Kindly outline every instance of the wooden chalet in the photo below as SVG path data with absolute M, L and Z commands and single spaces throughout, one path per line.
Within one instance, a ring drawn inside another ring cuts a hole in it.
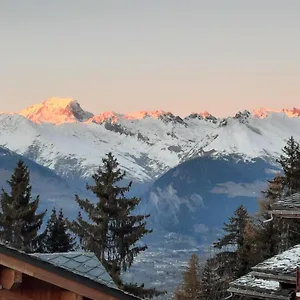
M 3 300 L 101 300 L 138 300 L 139 298 L 128 294 L 115 288 L 108 275 L 94 254 L 90 253 L 75 252 L 47 254 L 27 254 L 11 248 L 3 244 L 0 244 L 0 299 Z
M 236 295 L 245 296 L 254 299 L 280 299 L 285 300 L 296 299 L 300 299 L 300 245 L 297 245 L 292 248 L 265 261 L 253 267 L 250 273 L 230 283 L 229 292 Z M 269 212 L 270 218 L 267 222 L 272 221 L 274 217 L 285 218 L 300 218 L 300 193 L 296 193 L 273 204 Z
M 265 261 L 264 261 L 253 267 L 250 273 L 230 283 L 230 286 L 228 291 L 236 295 L 247 296 L 254 299 L 278 299 L 287 300 L 294 299 L 296 284 L 296 270 L 300 263 L 300 244 L 294 247 Z
M 273 217 L 288 218 L 292 218 L 297 219 L 295 218 L 300 218 L 300 193 L 296 193 L 288 197 L 282 199 L 272 204 L 271 209 L 268 213 Z

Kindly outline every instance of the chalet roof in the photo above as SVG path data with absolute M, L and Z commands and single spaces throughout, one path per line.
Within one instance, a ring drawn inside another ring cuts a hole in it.
M 296 280 L 296 268 L 300 266 L 300 245 L 296 245 L 290 249 L 280 254 L 274 256 L 258 264 L 251 269 L 257 273 L 261 273 L 264 277 L 266 273 L 269 278 L 277 279 L 279 277 L 288 281 L 292 280 L 294 283 Z
M 292 285 L 296 285 L 296 268 L 300 266 L 300 245 L 296 245 L 290 249 L 272 257 L 252 267 L 252 272 L 232 282 L 228 291 L 240 295 L 246 295 L 266 299 L 290 299 L 289 296 L 294 289 L 281 289 L 278 282 Z
M 271 205 L 273 211 L 274 210 L 290 210 L 299 209 L 300 211 L 300 193 L 295 193 L 278 201 Z
M 263 298 L 276 299 L 289 300 L 295 289 L 282 289 L 278 281 L 261 279 L 254 276 L 252 272 L 240 278 L 239 278 L 231 283 L 228 291 L 240 295 L 245 295 L 256 298 Z
M 86 252 L 70 252 L 66 253 L 53 253 L 49 254 L 39 253 L 29 254 L 32 256 L 61 268 L 65 269 L 71 272 L 88 278 L 92 280 L 111 287 L 116 288 L 114 283 L 94 253 Z
M 110 295 L 115 298 L 123 300 L 139 300 L 141 299 L 116 288 L 109 279 L 101 264 L 93 254 L 89 253 L 72 252 L 68 253 L 42 254 L 37 253 L 35 254 L 28 254 L 10 247 L 0 242 L 0 257 L 9 257 L 23 263 L 48 271 L 54 275 L 58 275 L 77 283 L 88 287 L 103 293 Z

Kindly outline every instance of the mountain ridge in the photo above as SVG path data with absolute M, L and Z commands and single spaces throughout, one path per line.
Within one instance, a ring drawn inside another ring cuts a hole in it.
M 107 111 L 100 113 L 97 115 L 83 109 L 77 100 L 70 98 L 65 98 L 53 97 L 45 100 L 40 103 L 32 105 L 18 112 L 14 112 L 9 114 L 18 114 L 22 115 L 36 123 L 49 122 L 55 124 L 60 124 L 72 122 L 88 122 L 102 123 L 106 121 L 110 121 L 115 123 L 121 120 L 140 120 L 149 117 L 156 118 L 162 118 L 168 116 L 171 118 L 175 118 L 183 120 L 194 118 L 213 121 L 234 118 L 241 114 L 249 113 L 254 118 L 264 118 L 273 113 L 282 113 L 290 117 L 300 117 L 300 109 L 294 107 L 291 109 L 268 109 L 262 107 L 251 111 L 247 110 L 237 112 L 235 115 L 230 116 L 216 117 L 207 111 L 199 112 L 191 112 L 189 115 L 182 117 L 178 115 L 174 115 L 171 111 L 157 110 L 152 111 L 142 110 L 134 112 L 126 113 L 125 114 L 112 111 Z
M 76 100 L 52 98 L 42 105 L 34 106 L 24 111 L 20 114 L 0 114 L 0 143 L 15 152 L 24 155 L 53 170 L 63 177 L 74 177 L 87 178 L 96 170 L 105 154 L 112 151 L 120 163 L 121 168 L 127 172 L 128 178 L 138 182 L 151 182 L 173 167 L 187 160 L 204 155 L 222 156 L 230 154 L 238 154 L 246 160 L 250 160 L 259 157 L 274 163 L 289 137 L 293 135 L 296 140 L 300 140 L 300 114 L 298 109 L 275 111 L 261 109 L 252 114 L 246 110 L 227 118 L 216 118 L 208 113 L 203 116 L 199 114 L 192 114 L 185 118 L 161 111 L 157 111 L 152 114 L 145 112 L 126 118 L 112 112 L 108 113 L 102 120 L 95 120 L 96 116 L 84 110 Z M 63 118 L 58 118 L 60 124 L 42 121 L 45 110 L 52 115 L 63 114 Z

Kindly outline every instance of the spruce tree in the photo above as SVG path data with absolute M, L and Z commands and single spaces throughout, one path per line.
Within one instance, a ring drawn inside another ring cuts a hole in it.
M 66 252 L 73 251 L 75 247 L 75 239 L 68 231 L 66 219 L 64 217 L 62 209 L 59 210 L 58 215 L 55 208 L 53 208 L 52 213 L 48 221 L 46 229 L 46 236 L 44 242 L 44 251 L 48 253 L 53 253 Z
M 299 143 L 294 140 L 293 136 L 291 136 L 287 143 L 282 150 L 282 153 L 277 161 L 281 166 L 283 170 L 284 174 L 285 182 L 285 196 L 288 196 L 292 194 L 300 191 L 300 147 Z
M 41 227 L 46 211 L 41 213 L 37 213 L 39 205 L 39 195 L 33 200 L 31 195 L 30 174 L 28 167 L 20 159 L 8 183 L 11 191 L 10 195 L 6 190 L 2 189 L 0 206 L 1 206 L 0 219 L 0 239 L 15 248 L 27 252 L 33 252 L 38 251 L 44 236 L 43 234 L 38 234 L 38 232 Z
M 223 229 L 226 233 L 222 238 L 218 239 L 218 241 L 214 243 L 214 247 L 220 249 L 227 246 L 233 246 L 239 248 L 243 246 L 244 242 L 244 230 L 248 221 L 249 221 L 250 217 L 247 211 L 244 207 L 243 205 L 240 205 L 236 211 L 234 212 L 234 216 L 229 218 L 229 224 L 225 223 Z
M 201 299 L 200 297 L 201 289 L 200 270 L 199 259 L 197 255 L 193 254 L 189 260 L 187 269 L 183 274 L 183 281 L 182 283 L 175 292 L 175 296 L 174 294 L 176 300 L 190 300 Z
M 201 285 L 200 298 L 201 300 L 205 300 L 214 299 L 216 300 L 225 298 L 225 293 L 227 286 L 228 285 L 224 285 L 224 279 L 226 279 L 226 276 L 220 276 L 217 271 L 219 270 L 215 259 L 211 259 L 207 260 L 201 273 L 200 280 Z
M 120 170 L 117 160 L 110 152 L 102 161 L 103 163 L 92 177 L 94 181 L 94 185 L 87 185 L 86 188 L 92 192 L 97 198 L 96 204 L 87 199 L 83 200 L 76 195 L 75 199 L 81 209 L 85 214 L 88 220 L 85 219 L 80 211 L 76 221 L 70 222 L 70 228 L 80 239 L 81 244 L 84 249 L 89 251 L 94 252 L 118 288 L 140 297 L 150 298 L 162 294 L 154 289 L 147 289 L 142 285 L 124 283 L 120 275 L 130 268 L 136 256 L 147 249 L 147 245 L 137 245 L 137 242 L 144 236 L 153 231 L 146 229 L 146 220 L 150 215 L 138 215 L 132 214 L 142 200 L 136 197 L 127 198 L 125 193 L 129 192 L 132 182 L 125 186 L 117 186 L 123 180 L 126 174 Z
M 258 243 L 258 229 L 256 225 L 252 221 L 248 221 L 244 229 L 243 236 L 244 234 L 244 240 L 243 244 L 237 251 L 237 261 L 236 259 L 237 264 L 235 273 L 235 277 L 240 277 L 250 272 L 252 267 L 263 260 Z
M 284 187 L 285 183 L 285 179 L 281 174 L 276 174 L 273 180 L 268 180 L 268 186 L 266 190 L 262 192 L 263 199 L 259 201 L 259 205 L 260 209 L 258 215 L 258 237 L 256 243 L 260 250 L 260 254 L 263 260 L 271 257 L 277 254 L 282 251 L 281 243 L 282 235 L 284 231 L 284 223 L 282 219 L 276 218 L 275 217 L 272 221 L 264 222 L 270 218 L 269 212 L 271 209 L 271 205 L 280 200 L 283 196 Z
M 234 216 L 229 218 L 229 223 L 225 224 L 224 231 L 226 232 L 224 236 L 214 243 L 215 248 L 223 250 L 227 248 L 227 251 L 223 251 L 217 254 L 214 259 L 216 266 L 216 271 L 223 282 L 222 287 L 224 293 L 230 281 L 238 277 L 245 275 L 250 269 L 254 265 L 259 262 L 259 258 L 257 255 L 257 247 L 253 244 L 256 239 L 256 228 L 246 209 L 242 205 L 234 212 Z

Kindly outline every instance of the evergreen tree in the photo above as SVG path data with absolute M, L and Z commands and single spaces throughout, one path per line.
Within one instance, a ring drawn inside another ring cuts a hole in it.
M 250 272 L 252 267 L 263 260 L 259 245 L 258 244 L 258 229 L 256 225 L 252 221 L 248 221 L 244 229 L 243 236 L 244 234 L 244 240 L 243 244 L 237 251 L 237 261 L 236 259 L 237 264 L 236 268 L 235 277 L 240 277 Z
M 27 252 L 32 252 L 39 251 L 40 244 L 44 236 L 43 234 L 38 235 L 38 232 L 41 227 L 46 211 L 41 213 L 37 213 L 39 202 L 39 195 L 33 200 L 31 196 L 30 173 L 27 166 L 20 159 L 8 183 L 11 190 L 10 194 L 3 189 L 2 188 L 0 207 L 1 205 L 0 220 L 0 239 L 15 248 Z
M 136 215 L 132 214 L 140 202 L 140 199 L 135 197 L 130 198 L 126 198 L 126 194 L 130 189 L 132 182 L 125 186 L 118 186 L 117 184 L 124 179 L 125 173 L 120 170 L 118 162 L 110 152 L 103 160 L 103 164 L 92 177 L 94 181 L 94 185 L 87 185 L 87 190 L 91 190 L 98 199 L 96 204 L 87 199 L 83 200 L 76 195 L 75 198 L 81 209 L 86 215 L 89 221 L 85 220 L 80 211 L 77 219 L 70 224 L 71 229 L 80 239 L 82 247 L 86 250 L 94 252 L 118 288 L 138 296 L 148 298 L 162 294 L 154 289 L 147 289 L 142 285 L 124 283 L 121 277 L 121 273 L 127 271 L 131 266 L 136 256 L 141 252 L 147 249 L 146 245 L 137 245 L 137 242 L 144 236 L 153 231 L 146 229 L 146 220 L 150 215 Z
M 48 253 L 53 253 L 66 252 L 73 251 L 75 246 L 75 238 L 71 236 L 71 235 L 68 231 L 66 219 L 64 217 L 62 209 L 60 209 L 58 215 L 55 208 L 53 208 L 52 213 L 48 221 L 46 231 L 46 236 L 44 242 L 44 251 Z
M 215 268 L 216 273 L 223 282 L 221 285 L 220 289 L 223 293 L 228 287 L 229 282 L 238 277 L 245 275 L 250 269 L 254 265 L 259 261 L 257 246 L 252 244 L 256 241 L 256 228 L 246 209 L 242 205 L 234 212 L 234 216 L 229 218 L 229 223 L 225 224 L 224 231 L 227 233 L 214 244 L 214 247 L 220 249 L 229 248 L 224 252 L 218 253 L 213 260 L 215 261 L 216 269 Z
M 201 273 L 200 280 L 201 288 L 200 295 L 200 299 L 203 300 L 208 300 L 213 299 L 217 300 L 226 298 L 225 297 L 225 292 L 227 287 L 226 276 L 228 274 L 223 274 L 222 278 L 218 272 L 219 270 L 220 272 L 218 260 L 214 259 L 210 259 L 208 260 L 207 260 Z
M 200 297 L 201 289 L 200 270 L 199 259 L 197 255 L 193 254 L 189 260 L 187 269 L 183 274 L 183 282 L 178 288 L 175 292 L 175 299 L 178 300 L 190 300 L 201 299 Z
M 234 216 L 229 218 L 229 224 L 225 223 L 223 229 L 226 233 L 223 238 L 218 239 L 218 241 L 214 243 L 214 247 L 220 249 L 227 246 L 234 246 L 238 248 L 238 249 L 243 246 L 244 242 L 244 230 L 250 218 L 250 217 L 247 211 L 244 207 L 242 204 L 234 213 Z
M 258 230 L 257 241 L 256 243 L 260 250 L 260 254 L 263 260 L 267 259 L 277 254 L 283 250 L 281 246 L 281 241 L 284 230 L 284 223 L 282 219 L 276 218 L 275 217 L 272 221 L 264 222 L 270 218 L 269 212 L 271 209 L 271 205 L 280 200 L 283 196 L 284 187 L 285 183 L 285 178 L 277 173 L 273 180 L 269 180 L 267 189 L 264 191 L 262 193 L 264 197 L 259 203 L 260 210 L 258 216 Z
M 284 195 L 287 196 L 300 191 L 300 147 L 299 143 L 294 140 L 293 135 L 287 142 L 286 146 L 282 149 L 282 153 L 277 161 L 281 166 L 283 170 L 284 174 L 285 182 L 285 191 Z

